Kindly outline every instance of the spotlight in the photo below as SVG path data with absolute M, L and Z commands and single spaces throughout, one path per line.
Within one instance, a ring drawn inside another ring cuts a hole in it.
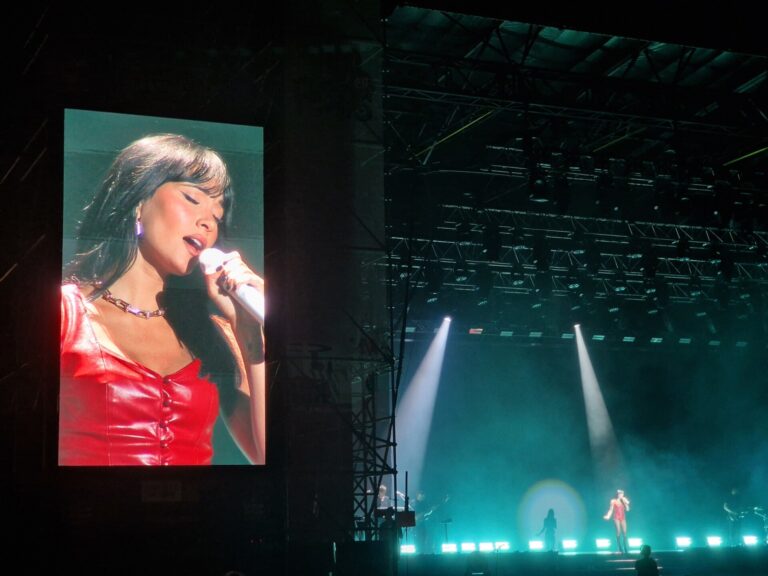
M 676 537 L 676 546 L 679 548 L 688 548 L 691 546 L 692 540 L 690 537 Z
M 480 552 L 491 552 L 494 550 L 494 546 L 492 542 L 480 542 L 478 548 Z
M 515 260 L 511 274 L 512 278 L 512 286 L 519 286 L 525 283 L 525 273 L 524 269 L 522 265 L 519 261 Z
M 504 541 L 494 542 L 494 548 L 498 551 L 507 551 L 511 548 L 509 542 Z
M 610 548 L 611 544 L 611 540 L 606 538 L 599 538 L 597 539 L 596 540 L 596 547 L 599 549 L 603 549 Z
M 462 543 L 461 544 L 461 552 L 472 552 L 476 551 L 476 544 L 472 542 L 464 542 Z
M 722 538 L 719 536 L 707 536 L 706 538 L 707 544 L 708 546 L 713 547 L 718 547 L 722 545 Z
M 529 542 L 529 550 L 536 551 L 542 550 L 544 549 L 544 545 L 543 541 L 539 540 L 532 540 L 530 541 Z
M 443 543 L 441 547 L 441 551 L 444 553 L 456 553 L 457 551 L 457 545 L 454 543 Z
M 758 540 L 757 536 L 753 535 L 744 535 L 743 537 L 743 541 L 746 546 L 754 546 L 758 544 Z
M 639 548 L 642 546 L 643 542 L 642 538 L 628 538 L 628 543 L 631 548 Z
M 453 319 L 449 316 L 445 316 L 443 320 L 446 322 L 451 322 L 452 320 Z
M 462 282 L 466 281 L 469 277 L 469 269 L 465 259 L 463 257 L 459 257 L 456 262 L 454 266 L 454 274 L 456 282 Z
M 401 554 L 415 554 L 416 550 L 415 545 L 411 544 L 405 544 L 401 545 L 400 550 Z
M 577 548 L 577 541 L 573 539 L 566 539 L 562 541 L 562 546 L 564 550 L 573 550 Z

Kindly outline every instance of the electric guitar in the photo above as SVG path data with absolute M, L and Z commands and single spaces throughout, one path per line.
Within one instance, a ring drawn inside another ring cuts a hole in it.
M 450 500 L 450 496 L 446 495 L 443 500 L 439 503 L 430 507 L 429 509 L 423 512 L 416 512 L 416 519 L 417 523 L 426 521 L 443 505 Z

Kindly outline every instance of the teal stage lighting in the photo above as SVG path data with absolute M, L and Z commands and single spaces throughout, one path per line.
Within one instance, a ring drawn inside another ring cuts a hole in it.
M 596 545 L 597 549 L 601 550 L 602 549 L 606 549 L 611 547 L 611 540 L 606 538 L 600 538 L 596 539 Z
M 722 545 L 722 538 L 719 536 L 707 536 L 706 538 L 707 544 L 708 546 L 713 547 L 718 547 Z

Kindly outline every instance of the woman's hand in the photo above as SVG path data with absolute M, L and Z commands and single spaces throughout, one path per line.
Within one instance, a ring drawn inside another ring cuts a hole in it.
M 263 295 L 264 291 L 264 281 L 248 267 L 237 252 L 232 252 L 225 255 L 223 263 L 217 270 L 210 274 L 204 274 L 208 294 L 221 313 L 230 323 L 237 333 L 243 329 L 252 330 L 259 326 L 259 322 L 241 306 L 235 300 L 231 295 L 238 286 L 247 285 L 254 287 Z

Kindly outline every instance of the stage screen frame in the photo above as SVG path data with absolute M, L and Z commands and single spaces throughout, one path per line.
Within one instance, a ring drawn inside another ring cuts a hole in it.
M 75 255 L 77 229 L 85 207 L 104 180 L 110 166 L 121 150 L 134 141 L 151 134 L 169 133 L 182 135 L 217 152 L 227 165 L 234 190 L 234 206 L 226 238 L 220 246 L 225 252 L 235 248 L 256 274 L 264 278 L 264 200 L 263 177 L 264 136 L 262 127 L 247 125 L 75 109 L 64 109 L 63 139 L 63 184 L 62 271 Z M 213 432 L 213 454 L 211 465 L 250 465 L 249 461 L 235 443 L 219 413 Z M 77 467 L 62 464 L 57 454 L 57 461 L 63 467 Z M 62 276 L 62 284 L 68 280 Z

